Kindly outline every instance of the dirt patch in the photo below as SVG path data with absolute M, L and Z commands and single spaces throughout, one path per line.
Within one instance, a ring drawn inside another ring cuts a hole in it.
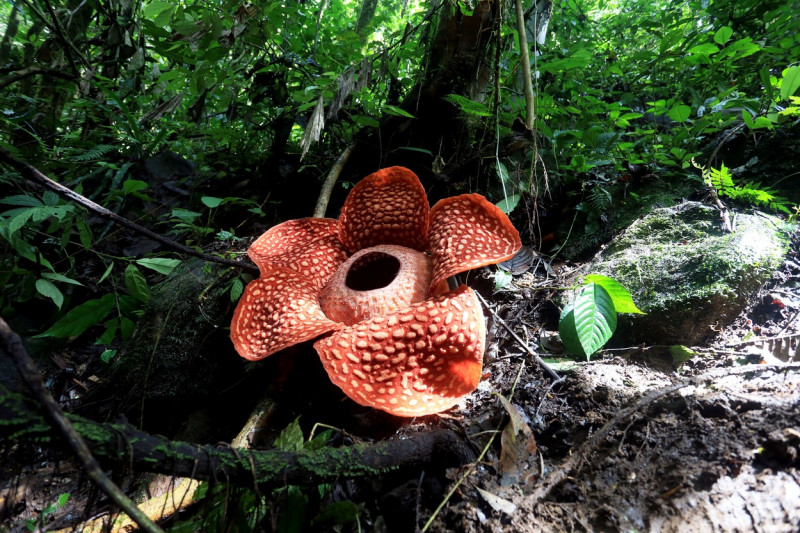
M 484 378 L 478 390 L 452 412 L 393 425 L 347 402 L 331 401 L 339 393 L 329 385 L 298 390 L 288 378 L 283 405 L 293 405 L 278 416 L 274 433 L 299 414 L 307 425 L 322 420 L 343 429 L 341 445 L 371 437 L 378 439 L 433 427 L 447 427 L 463 433 L 482 459 L 473 465 L 444 472 L 434 464 L 421 473 L 400 473 L 381 479 L 346 481 L 328 486 L 325 495 L 308 498 L 305 513 L 316 517 L 326 505 L 349 500 L 357 505 L 358 521 L 337 526 L 340 531 L 409 531 L 423 527 L 444 499 L 428 530 L 477 532 L 500 531 L 800 531 L 800 373 L 791 353 L 784 363 L 766 343 L 750 342 L 754 335 L 796 335 L 800 301 L 794 285 L 800 270 L 791 258 L 740 318 L 682 363 L 673 361 L 663 348 L 633 347 L 560 373 L 565 377 L 557 383 L 529 356 L 528 348 L 538 350 L 554 320 L 552 302 L 530 287 L 520 287 L 497 295 L 486 289 L 487 278 L 472 280 L 489 298 L 494 311 L 523 339 L 524 346 L 512 338 L 499 319 L 492 322 Z M 44 449 L 0 442 L 2 507 L 5 527 L 13 531 L 26 531 L 26 521 L 72 526 L 89 508 L 92 514 L 106 509 L 104 500 L 95 498 L 74 463 Z M 496 396 L 503 395 L 534 436 L 538 451 L 509 466 L 499 434 L 508 424 L 507 412 Z M 289 506 L 285 491 L 266 498 L 271 512 L 279 514 Z M 253 530 L 270 532 L 278 522 L 268 514 Z M 66 505 L 52 509 L 60 494 L 71 493 Z M 331 526 L 319 522 L 308 530 L 332 532 Z M 296 364 L 308 370 L 316 361 L 310 356 Z M 509 483 L 509 468 L 517 469 L 517 482 Z M 58 382 L 58 368 L 49 371 L 50 383 Z M 550 483 L 559 472 L 565 474 L 558 483 Z M 690 380 L 710 373 L 714 376 L 694 382 Z M 131 479 L 117 477 L 129 489 Z M 655 396 L 669 386 L 675 390 Z M 62 400 L 71 396 L 62 390 Z

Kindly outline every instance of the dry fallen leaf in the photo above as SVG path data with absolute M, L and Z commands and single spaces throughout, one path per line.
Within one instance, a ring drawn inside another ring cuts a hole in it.
M 508 413 L 510 418 L 509 422 L 501 434 L 500 470 L 502 475 L 500 482 L 501 486 L 508 486 L 514 484 L 527 484 L 537 475 L 535 457 L 537 450 L 535 438 L 532 431 L 525 421 L 522 414 L 517 407 L 503 397 L 498 395 L 501 402 Z

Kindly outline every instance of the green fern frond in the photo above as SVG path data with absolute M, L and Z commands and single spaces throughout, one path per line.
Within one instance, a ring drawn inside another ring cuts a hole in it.
M 592 189 L 589 195 L 589 202 L 596 211 L 602 212 L 612 205 L 612 197 L 610 192 L 600 185 L 595 185 Z
M 111 145 L 99 144 L 81 154 L 73 156 L 72 160 L 76 162 L 85 162 L 99 159 L 106 154 L 116 149 L 116 146 Z

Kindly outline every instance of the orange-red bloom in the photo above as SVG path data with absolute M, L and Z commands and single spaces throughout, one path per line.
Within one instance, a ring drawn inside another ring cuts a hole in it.
M 390 167 L 368 176 L 355 186 L 345 202 L 339 220 L 310 218 L 289 221 L 275 226 L 254 242 L 247 253 L 260 268 L 261 276 L 247 286 L 231 323 L 231 338 L 238 353 L 249 360 L 258 360 L 289 346 L 324 335 L 314 345 L 331 380 L 356 402 L 400 416 L 416 416 L 442 412 L 476 389 L 480 379 L 485 341 L 484 319 L 475 293 L 465 285 L 449 291 L 446 278 L 470 269 L 507 260 L 521 247 L 519 235 L 505 214 L 479 194 L 467 194 L 445 199 L 430 209 L 425 191 L 415 174 L 403 167 Z

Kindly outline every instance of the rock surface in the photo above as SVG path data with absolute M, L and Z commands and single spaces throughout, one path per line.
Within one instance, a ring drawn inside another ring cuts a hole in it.
M 589 266 L 588 272 L 607 275 L 622 283 L 631 293 L 635 302 L 646 315 L 621 315 L 617 332 L 612 340 L 627 345 L 644 342 L 660 344 L 695 344 L 727 324 L 741 312 L 751 294 L 760 287 L 781 264 L 789 246 L 787 233 L 791 226 L 774 217 L 760 213 L 736 213 L 731 217 L 735 226 L 733 234 L 723 230 L 719 213 L 716 209 L 697 202 L 685 202 L 673 207 L 656 209 L 650 214 L 635 222 L 601 251 Z

